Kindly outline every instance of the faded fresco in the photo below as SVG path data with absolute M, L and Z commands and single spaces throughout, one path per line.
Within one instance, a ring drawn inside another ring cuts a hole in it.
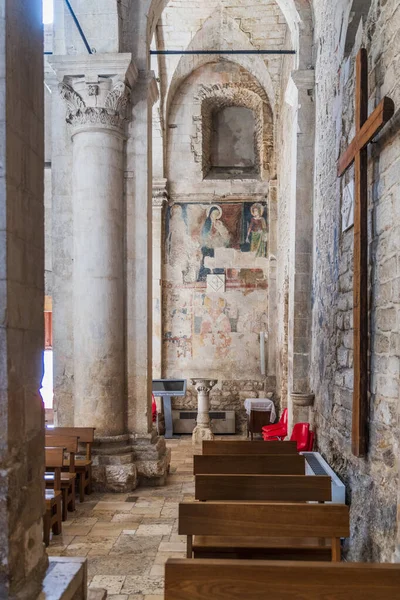
M 207 372 L 207 376 L 238 379 L 251 377 L 261 379 L 259 359 L 259 332 L 267 332 L 268 306 L 268 213 L 266 202 L 234 202 L 217 204 L 176 203 L 169 208 L 166 219 L 164 282 L 164 363 L 168 376 L 185 371 L 188 377 Z

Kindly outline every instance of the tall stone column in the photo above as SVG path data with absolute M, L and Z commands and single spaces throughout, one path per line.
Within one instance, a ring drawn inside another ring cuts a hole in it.
M 152 424 L 151 403 L 152 380 L 153 292 L 152 253 L 153 249 L 152 234 L 152 195 L 153 189 L 152 166 L 152 108 L 158 97 L 158 90 L 153 71 L 142 70 L 139 74 L 139 78 L 132 93 L 132 118 L 127 145 L 126 196 L 127 216 L 126 221 L 127 259 L 126 282 L 127 332 L 126 348 L 127 356 L 128 426 L 131 432 L 139 479 L 144 484 L 159 485 L 165 482 L 170 460 L 170 451 L 166 446 L 164 438 L 159 438 Z
M 209 395 L 212 389 L 217 383 L 217 380 L 197 378 L 190 380 L 198 395 L 198 404 L 197 423 L 192 435 L 192 440 L 193 444 L 198 444 L 205 440 L 210 440 L 214 439 L 214 435 L 211 429 L 210 414 L 209 415 L 210 399 Z
M 315 117 L 314 89 L 315 83 L 315 75 L 313 70 L 300 70 L 292 73 L 292 79 L 297 92 L 298 117 L 297 119 L 298 127 L 296 157 L 296 177 L 295 204 L 291 212 L 291 264 L 289 295 L 289 339 L 288 380 L 289 394 L 288 403 L 291 422 L 308 421 L 310 416 L 308 407 L 313 403 L 309 379 L 310 369 L 312 312 L 311 298 L 312 294 L 313 226 L 314 145 Z
M 167 187 L 167 179 L 154 179 L 153 184 L 152 207 L 152 220 L 153 230 L 152 234 L 153 246 L 153 271 L 152 275 L 153 283 L 152 289 L 153 301 L 153 352 L 152 373 L 153 379 L 157 379 L 162 378 L 162 291 L 163 269 L 164 229 L 164 214 L 168 199 Z
M 67 105 L 67 119 L 72 139 L 73 278 L 73 357 L 74 379 L 74 425 L 79 426 L 96 426 L 95 462 L 94 477 L 99 488 L 121 491 L 134 488 L 136 484 L 136 471 L 126 421 L 125 360 L 125 315 L 124 158 L 124 148 L 132 87 L 137 77 L 137 71 L 129 54 L 91 56 L 82 62 L 82 57 L 53 57 L 52 62 L 61 81 L 60 92 Z
M 45 509 L 43 487 L 44 457 L 44 409 L 39 390 L 42 374 L 44 340 L 43 321 L 44 299 L 44 158 L 43 35 L 41 2 L 37 0 L 28 1 L 14 0 L 1 3 L 0 36 L 0 176 L 0 598 L 20 600 L 24 598 L 36 598 L 41 590 L 48 559 L 43 544 L 43 514 Z

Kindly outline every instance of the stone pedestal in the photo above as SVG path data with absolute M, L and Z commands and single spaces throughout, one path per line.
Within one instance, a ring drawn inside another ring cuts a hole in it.
M 164 438 L 158 436 L 154 429 L 149 435 L 137 435 L 132 438 L 139 485 L 148 486 L 161 486 L 165 484 L 169 472 L 171 457 L 171 451 L 167 446 Z
M 217 384 L 217 380 L 203 379 L 196 379 L 191 380 L 192 385 L 195 387 L 198 395 L 198 405 L 197 424 L 192 435 L 192 440 L 193 444 L 199 444 L 204 440 L 210 440 L 214 439 L 214 435 L 211 430 L 210 425 L 210 418 L 209 409 L 210 401 L 209 394 L 213 387 Z

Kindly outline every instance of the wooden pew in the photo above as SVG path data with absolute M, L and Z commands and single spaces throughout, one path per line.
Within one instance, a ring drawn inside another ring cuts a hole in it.
M 309 501 L 326 502 L 331 501 L 331 478 L 327 476 L 281 475 L 227 475 L 223 474 L 217 475 L 195 475 L 195 499 L 202 501 L 273 501 L 300 502 Z
M 248 558 L 255 559 L 262 558 L 300 560 L 325 560 L 340 561 L 341 555 L 340 538 L 349 536 L 349 508 L 345 505 L 332 504 L 284 503 L 247 503 L 185 502 L 179 504 L 179 523 L 178 534 L 187 536 L 187 557 L 204 558 Z M 322 539 L 330 541 L 330 545 L 322 546 Z
M 45 437 L 45 442 L 46 446 L 59 447 L 63 448 L 69 455 L 69 464 L 67 472 L 61 472 L 61 488 L 63 500 L 62 505 L 62 518 L 64 522 L 67 518 L 67 511 L 75 512 L 75 483 L 76 479 L 75 466 L 75 456 L 78 450 L 78 438 L 70 436 L 54 434 L 47 434 Z M 52 473 L 46 473 L 45 478 L 47 488 L 52 488 L 54 484 L 54 478 Z
M 400 582 L 400 564 L 380 564 L 289 562 L 218 560 L 199 560 L 169 559 L 166 564 L 165 573 L 165 600 L 264 600 L 268 598 L 276 600 L 335 600 L 377 600 L 399 598 Z
M 85 491 L 89 495 L 92 491 L 92 461 L 91 456 L 92 446 L 94 442 L 94 434 L 95 428 L 91 427 L 55 427 L 53 428 L 46 428 L 46 433 L 79 437 L 79 444 L 85 444 L 86 456 L 85 458 L 76 458 L 75 463 L 75 470 L 79 479 L 79 488 L 80 502 L 84 502 Z
M 194 455 L 194 475 L 217 474 L 261 474 L 270 475 L 274 474 L 291 475 L 305 475 L 305 460 L 304 456 L 297 454 L 291 454 L 275 455 L 271 454 L 263 455 L 222 455 Z
M 44 530 L 43 541 L 47 547 L 50 541 L 50 528 L 57 535 L 62 533 L 62 514 L 61 501 L 62 497 L 61 486 L 61 468 L 63 464 L 64 456 L 64 449 L 56 447 L 45 448 L 45 463 L 47 467 L 54 469 L 54 489 L 50 490 L 45 489 L 45 496 L 46 510 L 43 521 L 43 526 Z
M 202 448 L 202 454 L 206 455 L 229 454 L 227 455 L 249 454 L 253 455 L 282 454 L 297 454 L 297 443 L 290 441 L 274 441 L 270 442 L 260 441 L 249 441 L 245 440 L 241 441 L 236 441 L 232 440 L 226 441 L 215 440 L 211 441 L 203 441 Z

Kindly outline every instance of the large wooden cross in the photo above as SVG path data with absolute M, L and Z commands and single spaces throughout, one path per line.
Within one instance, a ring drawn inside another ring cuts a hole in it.
M 339 159 L 338 170 L 338 175 L 342 176 L 351 165 L 355 163 L 354 226 L 354 269 L 353 290 L 354 380 L 352 426 L 352 451 L 355 456 L 364 456 L 367 452 L 368 438 L 367 434 L 368 412 L 368 287 L 368 163 L 367 146 L 394 114 L 394 102 L 386 96 L 368 118 L 368 58 L 366 50 L 362 48 L 358 54 L 356 62 L 356 105 L 355 109 L 356 135 L 347 149 Z

